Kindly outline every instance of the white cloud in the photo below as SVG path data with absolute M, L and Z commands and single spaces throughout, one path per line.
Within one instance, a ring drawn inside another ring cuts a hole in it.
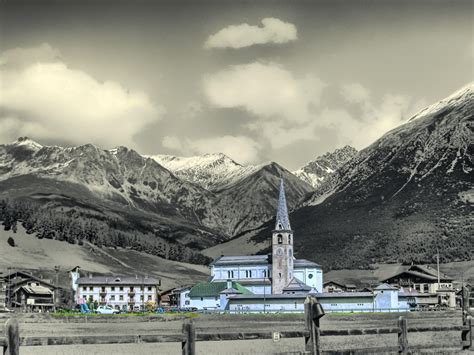
M 275 63 L 254 62 L 249 64 L 236 65 L 208 76 L 204 81 L 204 89 L 207 97 L 212 105 L 223 108 L 242 108 L 255 115 L 265 119 L 273 119 L 278 118 L 292 122 L 304 122 L 311 118 L 311 106 L 319 104 L 320 96 L 325 84 L 313 75 L 300 79 L 295 78 L 292 73 Z
M 370 98 L 370 94 L 369 90 L 368 90 L 360 84 L 358 83 L 353 83 L 351 84 L 347 84 L 343 85 L 341 89 L 341 93 L 348 102 L 353 103 L 362 103 L 367 102 Z
M 226 136 L 213 137 L 197 139 L 196 140 L 186 139 L 181 140 L 174 136 L 166 136 L 162 143 L 164 147 L 174 150 L 184 155 L 191 155 L 196 154 L 200 155 L 210 153 L 223 153 L 230 157 L 241 164 L 254 163 L 259 160 L 259 151 L 261 147 L 256 141 L 246 136 L 238 136 L 224 135 Z
M 414 112 L 418 111 L 424 104 L 424 100 L 413 102 L 410 97 L 404 95 L 392 94 L 385 94 L 381 99 L 380 104 L 374 104 L 371 98 L 370 91 L 360 84 L 342 85 L 341 93 L 347 102 L 359 104 L 363 112 L 360 117 L 356 117 L 343 108 L 335 110 L 333 109 L 326 109 L 321 112 L 318 124 L 324 127 L 333 128 L 337 133 L 338 139 L 342 142 L 353 145 L 356 149 L 361 149 L 369 145 L 389 131 L 398 126 L 406 122 Z
M 11 130 L 11 139 L 21 135 L 27 135 L 37 139 L 53 139 L 66 141 L 76 144 L 91 142 L 107 146 L 120 145 L 134 145 L 133 136 L 146 125 L 159 119 L 163 109 L 154 105 L 145 93 L 137 91 L 130 91 L 124 88 L 118 83 L 111 81 L 100 82 L 85 72 L 69 68 L 65 63 L 56 59 L 59 52 L 46 44 L 37 48 L 12 50 L 3 53 L 0 59 L 0 74 L 2 78 L 2 94 L 0 98 L 0 109 L 8 114 L 0 115 L 0 131 L 10 125 L 13 118 L 16 122 L 16 128 Z
M 235 49 L 247 47 L 258 44 L 274 43 L 277 44 L 286 43 L 297 39 L 297 30 L 295 25 L 280 20 L 276 18 L 265 18 L 261 21 L 264 27 L 253 26 L 248 24 L 231 25 L 210 36 L 205 43 L 204 47 L 209 49 L 212 48 L 233 48 Z
M 165 136 L 162 141 L 162 146 L 168 149 L 179 151 L 183 150 L 183 146 L 180 139 L 178 137 L 174 136 Z

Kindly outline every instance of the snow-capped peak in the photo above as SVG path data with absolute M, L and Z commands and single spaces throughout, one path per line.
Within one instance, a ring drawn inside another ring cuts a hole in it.
M 221 188 L 230 184 L 250 174 L 256 170 L 256 166 L 242 166 L 223 153 L 210 153 L 205 155 L 186 157 L 181 157 L 169 155 L 158 155 L 148 156 L 172 172 L 179 177 L 191 182 L 194 182 L 207 189 L 213 190 Z
M 357 150 L 350 146 L 345 146 L 342 148 L 336 149 L 335 151 L 326 153 L 309 162 L 304 166 L 298 170 L 297 170 L 292 173 L 304 181 L 316 188 L 330 175 L 334 173 L 337 169 L 351 159 L 357 154 Z
M 435 113 L 447 107 L 455 105 L 461 101 L 467 98 L 472 95 L 473 95 L 474 91 L 474 82 L 470 82 L 470 83 L 464 86 L 449 96 L 443 99 L 438 102 L 423 109 L 414 115 L 409 121 L 412 121 Z
M 14 143 L 13 141 L 13 145 L 25 147 L 35 151 L 40 150 L 43 146 L 40 144 L 27 137 L 19 137 Z

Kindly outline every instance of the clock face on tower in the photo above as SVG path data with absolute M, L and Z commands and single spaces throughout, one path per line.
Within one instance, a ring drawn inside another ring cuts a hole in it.
M 284 252 L 283 250 L 284 249 L 280 247 L 276 249 L 276 255 L 278 256 L 282 256 Z

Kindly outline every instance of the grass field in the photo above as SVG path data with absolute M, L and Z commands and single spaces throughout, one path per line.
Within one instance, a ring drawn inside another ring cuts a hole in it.
M 166 317 L 152 321 L 131 317 L 119 322 L 107 322 L 112 317 L 104 317 L 102 322 L 95 320 L 91 323 L 81 322 L 68 322 L 64 319 L 55 319 L 45 315 L 26 315 L 19 315 L 21 336 L 57 336 L 126 335 L 149 334 L 180 334 L 183 321 L 181 317 Z M 231 332 L 272 331 L 304 330 L 304 315 L 215 315 L 200 315 L 193 319 L 197 332 L 214 333 Z M 21 354 L 57 355 L 102 354 L 127 355 L 147 352 L 157 354 L 180 354 L 181 350 L 179 343 L 165 343 L 149 344 L 141 343 L 138 344 L 88 345 L 28 347 L 21 347 Z M 273 354 L 283 352 L 304 350 L 304 338 L 294 338 L 292 339 L 282 339 L 278 342 L 268 340 L 197 342 L 196 349 L 198 354 Z M 321 329 L 355 329 L 396 326 L 399 313 L 384 313 L 366 314 L 326 315 L 321 319 Z M 336 350 L 386 346 L 397 346 L 397 334 L 383 335 L 337 336 L 322 336 L 322 345 L 324 350 Z M 429 346 L 435 350 L 442 345 L 451 344 L 452 348 L 443 350 L 443 353 L 457 353 L 460 349 L 460 332 L 431 332 L 427 333 L 408 333 L 409 344 L 414 347 Z M 461 312 L 425 312 L 404 314 L 408 318 L 408 327 L 434 325 L 461 325 Z

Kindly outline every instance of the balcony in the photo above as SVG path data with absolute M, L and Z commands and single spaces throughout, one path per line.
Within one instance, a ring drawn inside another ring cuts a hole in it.
M 133 290 L 132 290 L 128 291 L 129 298 L 130 297 L 134 297 L 136 292 Z

